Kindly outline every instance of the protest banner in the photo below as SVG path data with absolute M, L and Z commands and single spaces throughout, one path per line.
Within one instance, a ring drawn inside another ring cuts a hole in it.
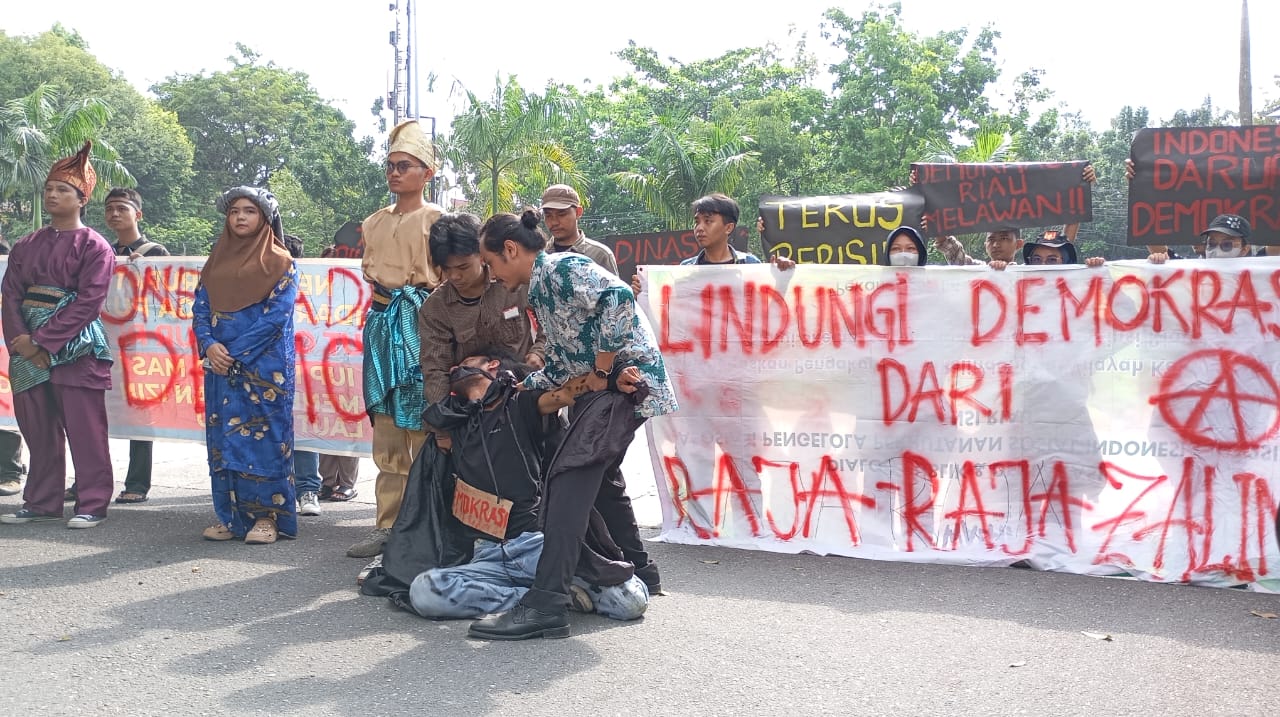
M 1025 560 L 1033 567 L 1086 574 L 1128 574 L 1148 580 L 1280 589 L 1275 524 L 1280 475 L 1280 351 L 1280 258 L 1252 263 L 1186 260 L 1174 266 L 1120 261 L 1103 267 L 915 268 L 805 266 L 780 275 L 766 267 L 655 267 L 639 299 L 657 337 L 680 404 L 679 412 L 649 421 L 650 447 L 662 501 L 663 540 L 914 562 L 1001 566 Z
M 620 277 L 628 282 L 635 275 L 637 266 L 649 264 L 662 265 L 673 265 L 697 255 L 701 248 L 696 241 L 692 230 L 675 230 L 663 232 L 606 236 L 599 240 L 613 251 L 618 267 Z M 730 235 L 730 244 L 740 251 L 747 251 L 749 231 L 740 223 Z
M 924 197 L 930 235 L 946 235 L 983 233 L 1004 229 L 1048 226 L 1092 221 L 1091 185 L 1081 178 L 1087 161 L 1049 163 L 918 163 L 910 165 L 918 178 L 915 187 Z
M 1245 127 L 1154 128 L 1139 129 L 1130 150 L 1135 174 L 1129 185 L 1128 240 L 1129 245 L 1176 245 L 1199 244 L 1199 235 L 1218 214 L 1243 215 L 1252 225 L 1251 244 L 1280 244 L 1280 124 Z
M 879 262 L 880 246 L 891 231 L 903 225 L 917 226 L 924 207 L 923 198 L 916 190 L 908 190 L 875 193 L 808 197 L 785 197 L 766 195 L 759 198 L 759 211 L 765 225 L 762 244 L 766 257 L 777 254 L 799 263 L 838 264 L 875 264 Z
M 112 389 L 106 394 L 111 437 L 146 440 L 204 441 L 204 376 L 192 327 L 192 306 L 203 260 L 188 257 L 117 263 L 102 316 L 113 354 Z M 372 433 L 362 394 L 362 328 L 372 296 L 355 260 L 297 260 L 300 293 L 295 307 L 294 343 L 298 354 L 295 395 L 295 434 L 298 448 L 340 455 L 368 455 Z M 15 427 L 8 375 L 8 347 L 0 346 L 0 425 Z M 8 263 L 0 259 L 0 277 Z
M 332 258 L 363 258 L 364 240 L 362 232 L 362 226 L 360 222 L 351 221 L 346 223 L 335 233 Z

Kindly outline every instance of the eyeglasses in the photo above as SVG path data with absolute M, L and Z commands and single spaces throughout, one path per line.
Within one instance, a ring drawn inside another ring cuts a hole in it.
M 1209 239 L 1206 242 L 1207 248 L 1219 248 L 1228 251 L 1233 250 L 1236 244 L 1237 240 L 1228 238 L 1219 240 Z
M 385 173 L 390 174 L 394 173 L 405 174 L 412 168 L 419 167 L 425 168 L 425 164 L 411 162 L 406 160 L 395 162 L 387 161 L 385 164 Z

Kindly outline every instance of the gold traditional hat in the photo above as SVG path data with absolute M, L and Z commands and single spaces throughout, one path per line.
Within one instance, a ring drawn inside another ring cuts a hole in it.
M 389 136 L 389 153 L 400 152 L 409 154 L 418 159 L 430 168 L 436 169 L 436 162 L 435 151 L 429 138 L 417 120 L 407 120 L 394 127 Z

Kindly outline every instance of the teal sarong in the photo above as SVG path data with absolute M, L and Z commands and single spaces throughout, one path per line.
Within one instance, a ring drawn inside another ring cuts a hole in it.
M 393 417 L 398 427 L 407 430 L 422 430 L 422 415 L 425 405 L 420 357 L 420 339 L 417 327 L 418 312 L 430 291 L 421 287 L 407 286 L 397 290 L 374 289 L 378 294 L 367 316 L 363 334 L 363 359 L 364 394 L 366 410 L 370 415 L 381 414 Z
M 10 353 L 9 375 L 12 392 L 16 394 L 27 390 L 50 380 L 52 367 L 72 363 L 91 354 L 96 359 L 113 361 L 101 318 L 96 318 L 56 353 L 51 353 L 51 364 L 49 369 L 41 368 L 16 353 Z M 29 331 L 33 332 L 44 326 L 64 307 L 74 301 L 77 293 L 53 286 L 38 285 L 29 288 L 24 297 L 22 308 L 23 319 Z

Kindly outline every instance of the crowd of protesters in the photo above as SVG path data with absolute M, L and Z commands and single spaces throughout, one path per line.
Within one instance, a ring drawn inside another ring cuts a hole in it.
M 428 618 L 473 618 L 471 637 L 507 640 L 568 635 L 570 608 L 624 620 L 639 617 L 663 584 L 640 536 L 620 465 L 638 429 L 647 419 L 676 412 L 678 403 L 649 323 L 637 306 L 642 277 L 620 277 L 614 253 L 578 228 L 584 205 L 576 189 L 558 183 L 547 188 L 538 207 L 488 217 L 446 212 L 423 195 L 437 168 L 435 149 L 416 121 L 393 128 L 384 172 L 395 202 L 364 219 L 362 271 L 374 294 L 363 328 L 363 396 L 373 430 L 375 517 L 370 532 L 346 551 L 350 557 L 375 559 L 360 574 L 399 606 Z M 42 193 L 49 224 L 13 244 L 0 290 L 17 432 L 0 429 L 0 495 L 22 494 L 22 507 L 0 518 L 5 525 L 64 520 L 68 528 L 93 528 L 105 521 L 113 487 L 105 396 L 114 362 L 100 317 L 117 257 L 130 261 L 169 254 L 139 231 L 144 199 L 132 189 L 112 189 L 104 200 L 111 243 L 81 221 L 97 182 L 89 145 L 51 167 Z M 296 450 L 294 436 L 295 352 L 292 326 L 302 242 L 284 232 L 280 203 L 266 188 L 232 187 L 215 200 L 224 225 L 201 271 L 191 322 L 204 372 L 204 417 L 214 523 L 201 534 L 206 540 L 266 544 L 298 535 L 298 515 L 319 515 L 321 500 L 346 501 L 356 496 L 357 459 Z M 987 233 L 984 260 L 969 255 L 954 236 L 934 236 L 932 245 L 953 265 L 1102 265 L 1101 256 L 1080 260 L 1074 225 L 1024 238 L 1015 226 Z M 698 252 L 685 265 L 761 264 L 728 241 L 741 218 L 738 203 L 724 194 L 709 194 L 690 206 Z M 1221 215 L 1208 222 L 1194 251 L 1208 259 L 1251 256 L 1250 225 L 1242 216 Z M 887 267 L 918 267 L 927 264 L 929 226 L 898 226 L 884 238 L 878 256 Z M 152 443 L 131 440 L 129 468 L 116 504 L 144 503 L 151 488 Z M 1152 246 L 1151 263 L 1179 258 L 1169 247 Z M 791 270 L 795 262 L 775 255 L 769 259 L 777 271 Z M 67 487 L 66 447 L 75 467 L 74 485 Z M 417 568 L 399 580 L 396 570 L 407 563 Z M 22 439 L 28 444 L 29 466 L 21 462 Z M 442 509 L 438 495 L 456 497 Z M 1091 166 L 1081 179 L 1096 181 Z

